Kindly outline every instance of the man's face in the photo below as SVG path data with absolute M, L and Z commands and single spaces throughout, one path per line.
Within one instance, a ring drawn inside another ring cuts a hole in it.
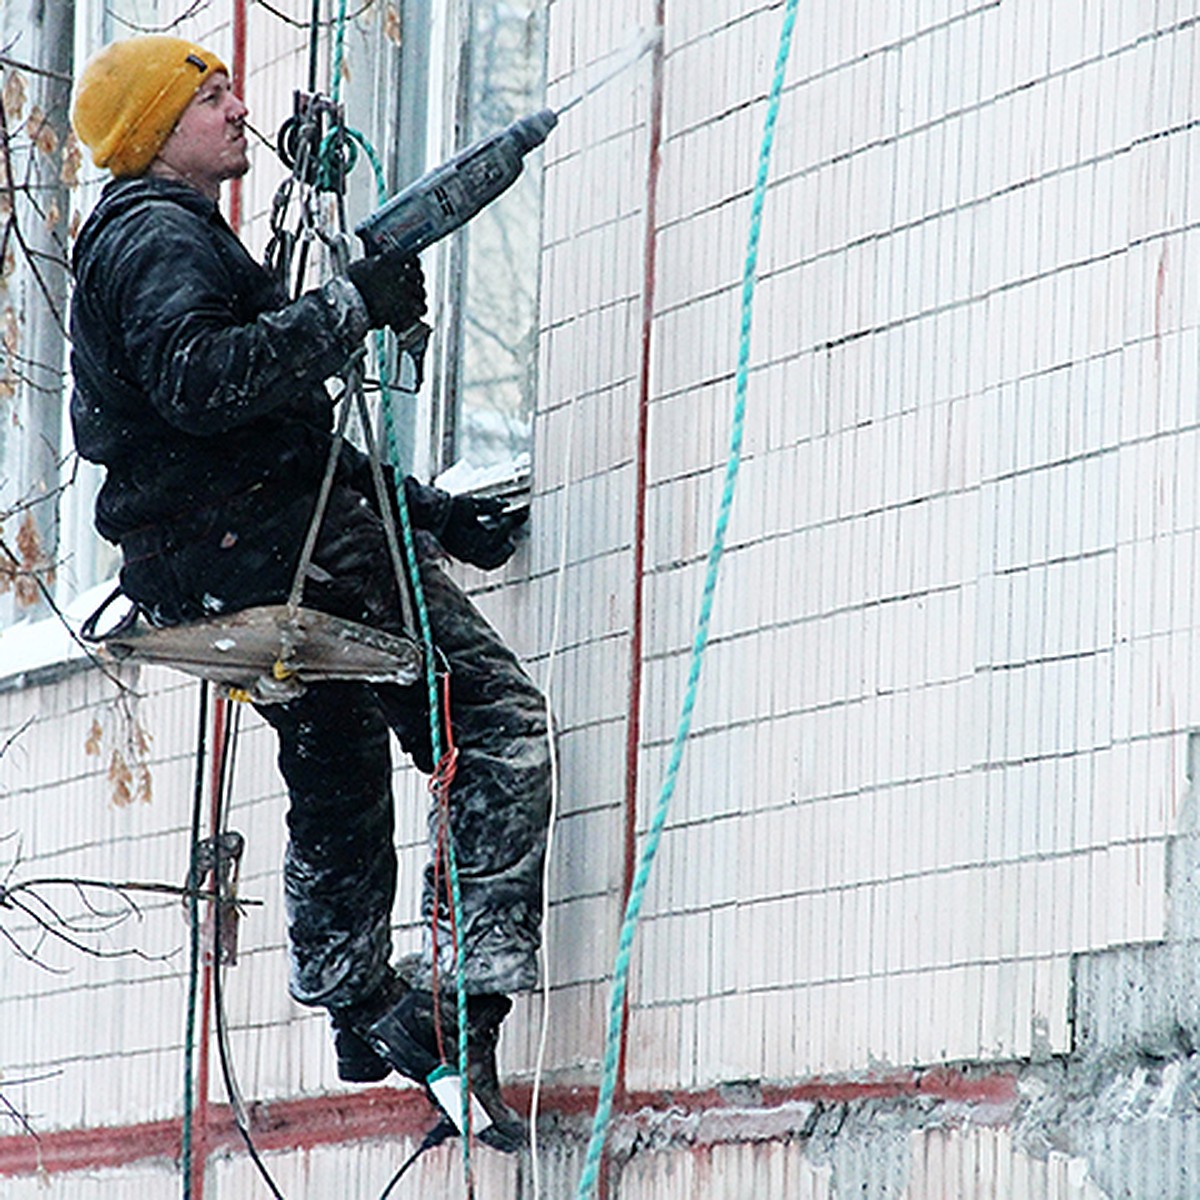
M 215 72 L 204 80 L 161 149 L 152 167 L 165 166 L 167 170 L 152 170 L 156 174 L 168 174 L 184 179 L 210 198 L 217 199 L 222 181 L 242 177 L 249 168 L 244 120 L 248 112 L 247 107 L 234 93 L 228 76 L 222 72 Z

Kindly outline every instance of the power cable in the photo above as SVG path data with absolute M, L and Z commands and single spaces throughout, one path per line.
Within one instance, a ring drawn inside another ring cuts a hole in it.
M 193 793 L 187 898 L 189 922 L 189 961 L 187 1003 L 185 1023 L 183 1108 L 181 1134 L 181 1165 L 184 1200 L 192 1200 L 192 1177 L 194 1073 L 196 1012 L 200 969 L 199 907 L 196 878 L 204 785 L 204 766 L 207 748 L 208 686 L 207 681 L 200 683 L 199 694 L 197 747 Z
M 285 1200 L 284 1195 L 266 1166 L 253 1139 L 242 1093 L 236 1077 L 229 1041 L 229 1031 L 224 989 L 224 955 L 225 933 L 223 923 L 229 898 L 224 895 L 225 879 L 222 860 L 233 791 L 234 766 L 240 731 L 241 705 L 234 707 L 233 719 L 226 726 L 220 753 L 217 795 L 214 799 L 216 815 L 214 834 L 215 855 L 214 888 L 218 897 L 213 903 L 211 959 L 212 963 L 215 1027 L 219 1062 L 234 1124 L 257 1171 L 275 1200 Z

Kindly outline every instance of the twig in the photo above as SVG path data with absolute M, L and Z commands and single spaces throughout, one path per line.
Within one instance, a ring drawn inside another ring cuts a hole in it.
M 212 0 L 194 0 L 188 9 L 168 23 L 160 26 L 151 26 L 132 21 L 122 16 L 110 7 L 105 6 L 105 14 L 110 17 L 116 22 L 139 33 L 163 33 L 172 31 L 188 19 L 200 12 L 210 4 Z
M 124 697 L 131 693 L 129 686 L 112 671 L 87 644 L 71 626 L 44 581 L 36 570 L 27 570 L 22 567 L 21 559 L 15 555 L 3 537 L 0 537 L 0 552 L 32 579 L 40 594 L 53 614 L 66 630 L 71 639 L 84 653 L 87 658 L 118 690 Z
M 56 324 L 65 337 L 67 333 L 64 316 L 57 305 L 48 283 L 36 263 L 35 258 L 36 253 L 27 243 L 19 223 L 14 219 L 12 223 L 12 231 L 24 255 L 31 273 Z
M 0 747 L 0 757 L 1 759 L 4 755 L 24 732 L 30 728 L 35 722 L 35 715 L 30 715 L 4 742 Z
M 52 886 L 71 886 L 75 888 L 92 888 L 116 892 L 128 892 L 133 891 L 187 898 L 194 895 L 197 899 L 214 901 L 228 899 L 213 889 L 190 889 L 186 886 L 144 881 L 127 881 L 121 882 L 69 877 L 40 877 L 35 879 L 25 880 L 13 886 L 0 885 L 0 906 L 4 906 L 6 899 L 11 895 L 37 887 Z M 240 898 L 236 902 L 238 906 L 260 906 L 264 901 Z
M 311 21 L 294 18 L 281 11 L 265 0 L 252 0 L 258 5 L 283 22 L 295 28 L 307 29 L 311 28 Z M 375 0 L 367 0 L 360 8 L 347 16 L 347 20 L 356 20 L 374 6 Z M 319 22 L 319 27 L 326 28 L 333 26 L 336 22 L 334 18 Z
M 36 66 L 10 57 L 5 53 L 0 53 L 0 67 L 5 67 L 22 71 L 35 75 L 51 78 L 69 84 L 73 82 L 71 76 L 43 67 Z
M 67 332 L 63 315 L 55 303 L 53 295 L 37 264 L 34 260 L 16 216 L 16 207 L 14 203 L 5 234 L 6 245 L 10 233 L 16 240 L 25 256 L 31 273 L 42 295 L 53 318 L 65 337 Z M 9 131 L 4 107 L 0 103 L 0 151 L 3 157 L 4 177 L 14 186 Z
M 37 956 L 36 949 L 33 953 L 27 949 L 0 923 L 0 937 L 7 941 L 20 957 L 51 974 L 62 975 L 68 974 L 65 969 L 52 967 Z
M 0 1107 L 6 1111 L 32 1139 L 37 1140 L 37 1131 L 29 1122 L 29 1117 L 25 1116 L 24 1112 L 20 1112 L 4 1092 L 0 1091 Z
M 42 932 L 38 947 L 30 956 L 32 961 L 49 970 L 53 970 L 39 957 L 40 941 L 47 937 L 62 943 L 90 957 L 105 960 L 134 957 L 147 962 L 163 962 L 171 955 L 150 955 L 135 947 L 115 950 L 107 950 L 89 945 L 80 939 L 88 934 L 107 932 L 107 929 L 92 930 L 78 929 L 54 910 L 43 898 L 37 897 L 38 901 L 54 915 L 55 921 L 42 917 L 24 902 L 11 902 L 7 906 L 29 917 Z
M 17 1109 L 13 1103 L 6 1096 L 4 1090 L 0 1088 L 0 1109 L 7 1113 L 20 1127 L 27 1134 L 36 1140 L 40 1140 L 39 1135 L 33 1127 L 28 1116 Z M 5 1081 L 4 1087 L 18 1087 L 59 1077 L 63 1072 L 57 1069 L 38 1074 Z

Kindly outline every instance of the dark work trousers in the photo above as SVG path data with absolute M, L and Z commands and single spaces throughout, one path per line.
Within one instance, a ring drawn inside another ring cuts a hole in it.
M 409 687 L 336 681 L 313 685 L 297 700 L 258 709 L 278 734 L 279 764 L 289 795 L 285 883 L 293 997 L 305 1005 L 341 1007 L 365 1001 L 384 980 L 391 956 L 391 916 L 397 881 L 388 728 L 421 771 L 432 771 L 428 687 L 423 678 Z M 503 641 L 429 553 L 422 555 L 421 578 L 439 663 L 449 668 L 451 732 L 459 754 L 450 793 L 451 821 L 462 901 L 466 983 L 469 993 L 510 993 L 536 986 L 541 911 L 542 869 L 550 796 L 549 746 L 543 697 Z M 298 545 L 311 511 L 311 498 L 299 498 L 269 513 L 261 503 L 223 513 L 205 526 L 205 536 L 128 561 L 122 584 L 131 596 L 181 620 L 195 615 L 200 598 L 207 612 L 282 599 L 290 582 L 292 556 L 279 553 L 280 543 Z M 360 494 L 340 486 L 333 491 L 305 586 L 305 605 L 394 632 L 401 628 L 395 583 L 378 513 Z M 431 861 L 423 881 L 422 910 L 428 922 L 420 961 L 406 966 L 405 977 L 428 988 L 432 973 L 433 854 L 438 821 L 430 808 Z M 444 987 L 453 987 L 456 976 L 450 915 L 443 903 L 438 916 L 439 975 Z
M 422 772 L 432 770 L 427 686 L 423 680 L 410 686 L 335 683 L 315 685 L 294 702 L 260 709 L 279 736 L 279 762 L 290 796 L 285 881 L 292 958 L 291 991 L 304 1004 L 340 1007 L 365 999 L 381 982 L 390 957 L 390 920 L 396 881 L 388 726 Z M 420 570 L 435 642 L 450 668 L 450 725 L 459 757 L 450 793 L 451 825 L 460 884 L 467 991 L 471 993 L 511 993 L 536 986 L 543 860 L 550 791 L 545 702 L 504 643 L 439 566 L 426 561 Z M 421 963 L 406 977 L 430 987 L 432 958 L 433 864 L 438 817 L 430 811 L 431 861 L 425 872 L 421 909 L 427 924 Z M 456 971 L 450 915 L 443 900 L 438 915 L 439 975 L 446 987 L 454 986 Z

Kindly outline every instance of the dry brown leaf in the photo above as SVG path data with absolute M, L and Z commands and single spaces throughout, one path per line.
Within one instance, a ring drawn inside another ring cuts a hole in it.
M 57 152 L 60 142 L 60 135 L 40 106 L 36 106 L 31 110 L 27 126 L 28 135 L 42 153 L 47 156 L 52 156 Z
M 49 586 L 53 581 L 52 569 L 43 549 L 41 533 L 31 512 L 26 512 L 17 534 L 16 547 L 20 561 L 14 572 L 14 595 L 19 606 L 30 607 L 37 603 L 40 596 L 39 572 Z
M 73 240 L 77 238 L 82 222 L 82 216 L 80 210 L 75 210 L 72 214 L 68 227 L 68 234 L 70 239 Z
M 47 210 L 44 218 L 44 222 L 46 231 L 52 233 L 61 221 L 61 211 L 57 203 L 58 202 L 52 201 Z
M 22 573 L 17 576 L 14 583 L 14 596 L 18 607 L 28 608 L 33 607 L 38 601 L 40 593 L 35 579 L 29 575 Z
M 44 564 L 41 534 L 32 512 L 28 510 L 23 517 L 17 534 L 16 545 L 22 566 L 28 569 L 36 569 Z
M 20 343 L 20 326 L 18 317 L 14 308 L 10 305 L 4 311 L 2 319 L 2 331 L 0 331 L 0 343 L 10 355 L 15 355 L 18 351 Z
M 7 216 L 12 212 L 13 191 L 7 155 L 0 153 L 0 215 Z
M 129 737 L 130 747 L 137 758 L 142 759 L 149 755 L 151 738 L 147 730 L 138 721 L 133 721 Z
M 36 140 L 36 144 L 41 152 L 48 157 L 52 157 L 57 153 L 60 143 L 60 134 L 50 122 L 46 121 L 39 128 Z
M 402 43 L 402 26 L 399 12 L 397 6 L 393 3 L 389 3 L 386 7 L 384 17 L 384 33 L 386 37 L 399 47 Z
M 132 803 L 133 797 L 131 785 L 133 781 L 133 775 L 122 753 L 114 748 L 108 771 L 108 779 L 112 787 L 112 803 L 118 807 L 126 807 Z
M 9 69 L 0 97 L 0 101 L 3 105 L 4 111 L 10 124 L 20 120 L 23 110 L 27 93 L 24 77 L 19 71 Z
M 103 737 L 103 729 L 98 719 L 94 718 L 84 745 L 85 753 L 90 756 L 96 756 L 100 754 Z
M 82 155 L 78 141 L 73 130 L 68 130 L 63 149 L 62 163 L 59 177 L 62 184 L 70 189 L 79 185 L 79 174 L 82 164 Z

